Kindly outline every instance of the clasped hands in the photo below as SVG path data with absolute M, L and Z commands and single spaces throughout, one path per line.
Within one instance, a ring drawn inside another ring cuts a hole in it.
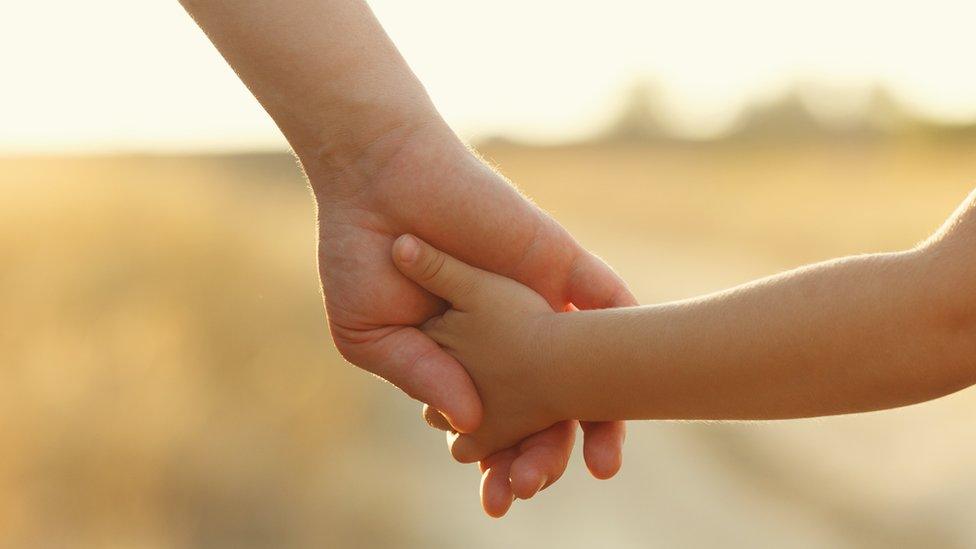
M 560 225 L 524 197 L 513 186 L 471 154 L 451 131 L 422 130 L 391 134 L 372 144 L 371 155 L 341 177 L 325 169 L 320 180 L 315 164 L 306 161 L 306 169 L 317 197 L 319 216 L 319 267 L 331 333 L 338 349 L 348 361 L 385 379 L 426 405 L 424 415 L 430 424 L 467 435 L 448 435 L 453 455 L 463 461 L 479 461 L 482 472 L 481 497 L 485 511 L 496 518 L 505 514 L 515 498 L 526 499 L 557 480 L 567 468 L 578 423 L 584 431 L 584 460 L 596 478 L 609 478 L 619 470 L 624 433 L 623 422 L 595 422 L 520 420 L 506 427 L 491 416 L 492 406 L 460 362 L 437 341 L 438 335 L 428 323 L 448 310 L 447 302 L 399 271 L 391 259 L 394 240 L 407 233 L 473 267 L 513 280 L 529 288 L 549 310 L 594 309 L 635 305 L 635 300 L 619 277 L 602 261 L 582 248 Z

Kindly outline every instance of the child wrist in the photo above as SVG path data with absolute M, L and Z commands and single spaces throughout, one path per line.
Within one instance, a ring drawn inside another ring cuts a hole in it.
M 573 361 L 566 355 L 567 347 L 564 337 L 565 326 L 563 322 L 567 313 L 551 313 L 540 319 L 541 329 L 537 331 L 538 336 L 537 355 L 534 361 L 539 369 L 545 373 L 542 390 L 546 407 L 556 421 L 576 419 L 579 389 L 577 386 L 579 377 L 573 370 Z

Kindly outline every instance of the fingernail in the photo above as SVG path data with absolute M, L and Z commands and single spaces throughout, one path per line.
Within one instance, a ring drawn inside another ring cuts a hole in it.
M 398 239 L 397 246 L 397 254 L 399 259 L 403 262 L 408 263 L 413 261 L 416 259 L 419 252 L 419 244 L 416 239 L 411 235 L 403 235 Z

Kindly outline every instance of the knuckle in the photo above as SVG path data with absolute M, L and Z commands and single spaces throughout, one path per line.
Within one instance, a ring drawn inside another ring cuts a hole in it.
M 428 281 L 433 280 L 439 277 L 446 263 L 446 258 L 443 253 L 437 252 L 431 253 L 420 274 L 420 276 L 423 280 Z

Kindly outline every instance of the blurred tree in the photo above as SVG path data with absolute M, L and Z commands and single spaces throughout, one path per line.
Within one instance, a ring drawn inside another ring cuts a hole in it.
M 652 81 L 638 80 L 624 93 L 621 109 L 604 134 L 602 138 L 609 141 L 640 142 L 668 140 L 671 136 L 664 123 L 661 115 L 662 111 L 663 95 L 660 87 Z

